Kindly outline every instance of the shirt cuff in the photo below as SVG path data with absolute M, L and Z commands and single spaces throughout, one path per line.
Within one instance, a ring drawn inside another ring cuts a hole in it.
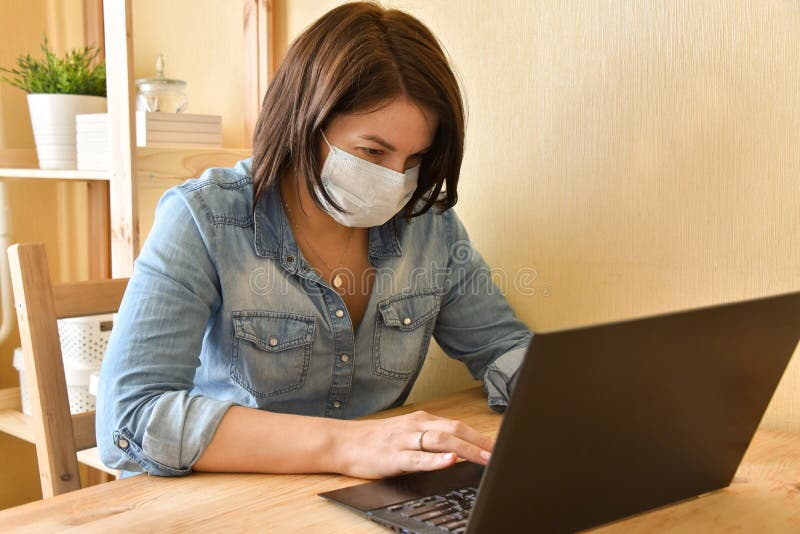
M 522 363 L 527 352 L 527 346 L 515 349 L 504 354 L 495 360 L 488 368 L 484 376 L 484 390 L 487 394 L 489 407 L 495 411 L 503 413 L 508 405 L 511 394 L 516 384 L 518 376 L 518 371 Z
M 143 435 L 141 451 L 144 457 L 140 459 L 140 466 L 150 473 L 147 464 L 152 463 L 158 466 L 171 468 L 182 474 L 190 472 L 191 468 L 210 443 L 221 420 L 227 411 L 235 403 L 200 395 L 190 395 L 187 390 L 167 392 L 161 395 L 151 413 Z

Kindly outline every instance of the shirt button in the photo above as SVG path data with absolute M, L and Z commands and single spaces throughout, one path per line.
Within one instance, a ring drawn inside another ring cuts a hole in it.
M 128 441 L 125 439 L 119 439 L 118 444 L 118 446 L 122 449 L 127 449 L 129 445 Z
M 273 337 L 271 337 L 268 342 L 271 347 L 275 347 L 278 343 L 278 342 L 277 338 Z
M 335 312 L 336 317 L 341 318 L 344 316 L 344 313 L 342 309 L 337 309 Z
M 340 357 L 341 361 L 344 362 L 348 362 L 349 360 L 350 359 L 348 354 L 341 354 Z
M 407 317 L 403 319 L 403 324 L 406 325 L 410 325 L 412 321 L 411 322 L 411 318 Z
M 342 403 L 338 400 L 336 400 L 332 403 L 335 408 L 340 408 L 342 405 Z
M 289 263 L 293 263 L 294 261 L 294 256 L 290 255 L 289 254 L 286 258 L 286 261 Z

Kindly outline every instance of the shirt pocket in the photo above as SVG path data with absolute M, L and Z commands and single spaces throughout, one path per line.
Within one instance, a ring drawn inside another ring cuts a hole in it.
M 253 395 L 259 397 L 270 397 L 283 394 L 301 388 L 304 384 L 308 370 L 314 335 L 314 317 L 284 312 L 254 311 L 233 311 L 234 332 L 230 375 L 231 379 Z
M 440 308 L 440 298 L 436 290 L 430 289 L 408 294 L 396 295 L 378 303 L 373 351 L 373 371 L 377 375 L 398 379 L 409 379 L 418 369 L 427 351 L 434 324 Z

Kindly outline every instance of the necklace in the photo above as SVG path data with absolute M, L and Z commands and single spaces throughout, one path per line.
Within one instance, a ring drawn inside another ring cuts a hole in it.
M 336 269 L 331 268 L 321 255 L 316 251 L 304 234 L 302 236 L 303 241 L 316 258 L 327 268 L 329 272 L 334 273 L 341 266 L 341 262 L 349 249 L 349 246 L 354 232 L 353 228 L 350 227 L 343 251 L 337 261 Z M 343 281 L 339 273 L 336 273 L 331 283 L 337 290 L 343 286 Z M 281 195 L 282 203 L 288 214 L 291 219 L 294 219 L 293 213 L 286 202 Z M 299 228 L 296 221 L 295 222 L 295 226 Z

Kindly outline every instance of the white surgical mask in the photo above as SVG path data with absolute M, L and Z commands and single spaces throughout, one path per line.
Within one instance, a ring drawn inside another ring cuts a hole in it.
M 320 200 L 326 211 L 340 224 L 352 227 L 364 227 L 379 226 L 385 223 L 401 210 L 411 197 L 416 188 L 420 164 L 402 173 L 391 170 L 353 155 L 330 144 L 323 133 L 323 138 L 328 145 L 330 150 L 322 169 L 321 176 L 322 184 L 328 194 L 345 212 L 338 211 L 320 195 Z

